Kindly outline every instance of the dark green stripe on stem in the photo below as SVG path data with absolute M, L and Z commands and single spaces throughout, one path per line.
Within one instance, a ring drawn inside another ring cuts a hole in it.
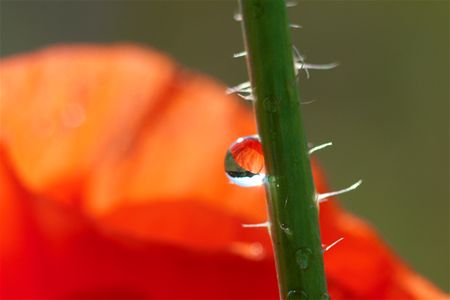
M 307 142 L 303 127 L 297 82 L 295 74 L 289 28 L 284 0 L 240 0 L 243 19 L 243 28 L 246 47 L 248 68 L 255 98 L 255 107 L 258 129 L 263 147 L 268 178 L 266 188 L 268 199 L 270 229 L 274 247 L 281 298 L 289 298 L 328 299 L 324 269 L 315 192 L 307 146 Z

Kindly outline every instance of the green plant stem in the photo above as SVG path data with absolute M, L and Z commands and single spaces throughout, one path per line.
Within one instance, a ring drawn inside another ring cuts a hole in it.
M 275 255 L 281 299 L 328 299 L 327 293 L 315 190 L 301 114 L 297 82 L 295 73 L 289 27 L 284 0 L 241 0 L 240 4 L 243 17 L 243 28 L 246 47 L 248 68 L 255 98 L 255 109 L 258 128 L 263 147 L 267 177 L 266 189 L 268 201 L 270 229 Z

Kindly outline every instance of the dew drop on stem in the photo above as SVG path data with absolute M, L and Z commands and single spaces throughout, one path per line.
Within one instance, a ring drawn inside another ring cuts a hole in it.
M 228 149 L 225 158 L 225 173 L 232 183 L 245 187 L 259 186 L 263 184 L 265 179 L 264 159 L 262 147 L 259 137 L 255 135 L 238 138 Z
M 308 248 L 304 247 L 298 249 L 295 254 L 297 263 L 300 268 L 300 269 L 304 270 L 308 268 L 310 264 L 310 262 L 312 255 L 312 250 Z

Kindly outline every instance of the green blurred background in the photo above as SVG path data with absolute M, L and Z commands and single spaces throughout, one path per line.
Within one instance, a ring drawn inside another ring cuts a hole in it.
M 318 154 L 334 188 L 342 188 L 362 177 L 364 183 L 360 189 L 342 197 L 343 205 L 373 223 L 385 238 L 408 263 L 445 290 L 449 292 L 449 238 L 449 1 L 301 1 L 297 7 L 290 9 L 291 20 L 302 25 L 303 29 L 293 31 L 294 42 L 306 56 L 309 63 L 341 62 L 339 68 L 329 71 L 311 71 L 311 79 L 301 78 L 301 94 L 304 100 L 316 99 L 315 103 L 303 107 L 310 142 L 320 143 L 332 140 L 335 146 Z M 240 25 L 231 18 L 237 7 L 236 1 L 94 1 L 25 1 L 1 0 L 1 57 L 32 50 L 54 43 L 95 42 L 106 43 L 128 41 L 152 46 L 166 52 L 187 67 L 209 74 L 230 86 L 247 79 L 244 60 L 231 58 L 232 53 L 243 50 Z

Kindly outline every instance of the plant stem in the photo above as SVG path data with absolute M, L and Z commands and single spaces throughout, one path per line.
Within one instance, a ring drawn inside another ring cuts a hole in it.
M 248 68 L 255 98 L 255 110 L 259 133 L 263 147 L 267 177 L 266 190 L 269 212 L 270 230 L 275 253 L 278 278 L 281 299 L 329 299 L 327 293 L 315 190 L 300 109 L 300 101 L 298 93 L 298 86 L 295 73 L 289 27 L 284 0 L 241 0 L 240 4 L 243 17 L 243 28 L 246 47 Z

